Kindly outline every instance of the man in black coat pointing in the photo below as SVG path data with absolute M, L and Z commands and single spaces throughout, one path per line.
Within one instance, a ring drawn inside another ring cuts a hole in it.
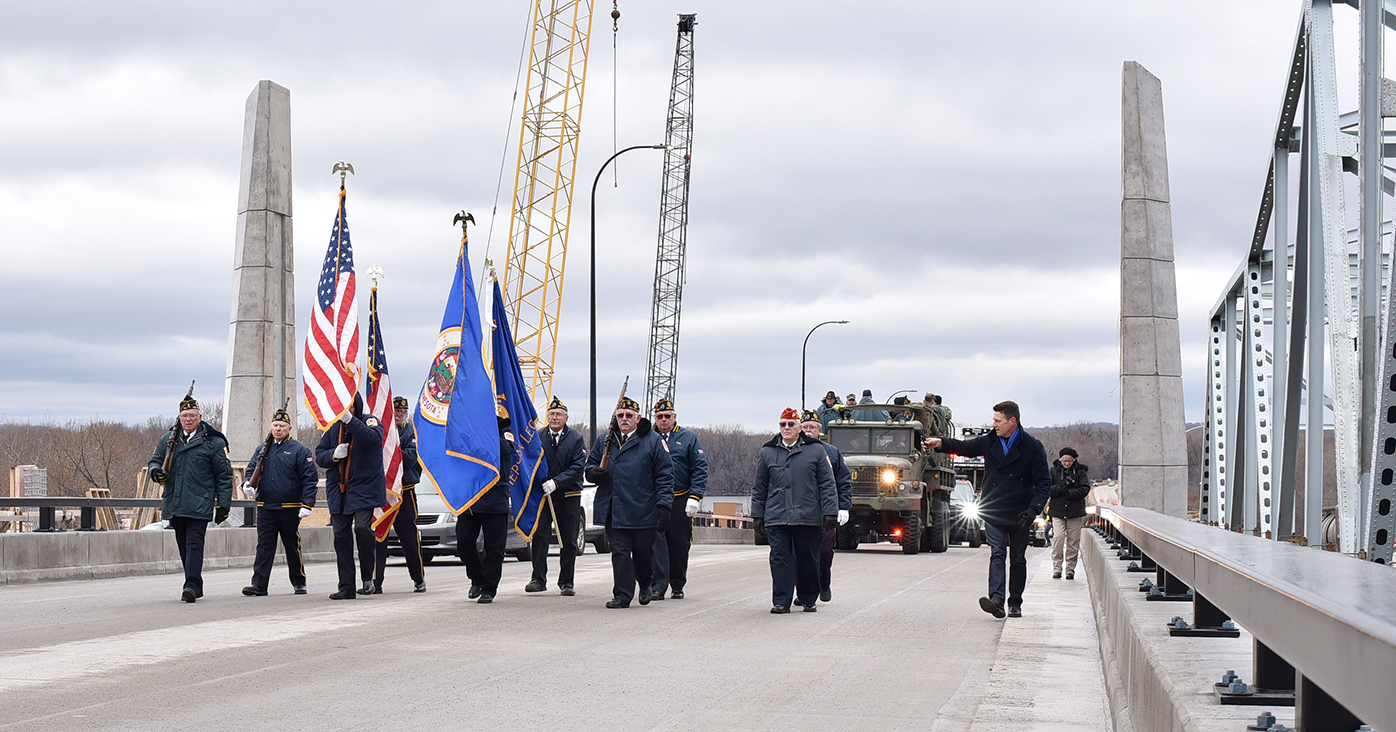
M 1027 573 L 1025 551 L 1031 537 L 1031 525 L 1047 503 L 1051 486 L 1051 478 L 1043 444 L 1020 427 L 1019 407 L 1014 401 L 1003 401 L 993 407 L 993 433 L 966 440 L 932 437 L 923 441 L 923 448 L 969 457 L 982 456 L 985 462 L 985 474 L 979 509 L 984 520 L 991 549 L 988 596 L 980 598 L 980 607 L 997 618 L 1005 617 L 1005 560 L 1008 559 L 1007 598 L 1007 616 L 1020 618 L 1023 591 Z

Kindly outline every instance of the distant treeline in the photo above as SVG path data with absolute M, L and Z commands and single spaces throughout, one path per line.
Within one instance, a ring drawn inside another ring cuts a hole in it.
M 0 465 L 6 470 L 17 465 L 35 465 L 48 469 L 48 491 L 53 496 L 81 496 L 90 488 L 107 488 L 114 497 L 135 497 L 135 477 L 152 454 L 157 440 L 176 420 L 163 416 L 132 424 L 96 419 L 25 423 L 8 420 L 0 421 Z M 760 447 L 776 432 L 751 432 L 733 424 L 692 428 L 702 442 L 709 465 L 708 493 L 715 495 L 749 495 Z M 1092 480 L 1117 479 L 1118 429 L 1115 424 L 1079 422 L 1048 427 L 1028 427 L 1028 431 L 1040 439 L 1053 460 L 1062 447 L 1072 447 L 1089 467 Z M 1190 504 L 1196 505 L 1203 453 L 1201 428 L 1187 432 Z M 313 448 L 322 433 L 313 425 L 298 427 L 297 438 Z M 205 404 L 205 419 L 215 425 L 221 421 L 222 403 Z M 244 463 L 251 455 L 233 455 L 234 463 Z M 1325 484 L 1331 481 L 1332 466 L 1325 465 Z M 571 426 L 586 435 L 586 426 L 577 423 Z

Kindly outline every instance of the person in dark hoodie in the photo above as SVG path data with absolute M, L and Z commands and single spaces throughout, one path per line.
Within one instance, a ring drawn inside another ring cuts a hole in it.
M 613 571 L 613 598 L 606 603 L 606 608 L 627 608 L 635 596 L 637 583 L 639 604 L 646 605 L 650 602 L 653 567 L 653 547 L 657 530 L 667 530 L 674 489 L 673 465 L 664 441 L 653 431 L 649 420 L 641 417 L 639 403 L 627 397 L 621 397 L 607 433 L 598 438 L 588 456 L 585 477 L 597 485 L 593 511 L 594 520 L 605 526 Z
M 1031 539 L 1031 526 L 1047 503 L 1051 480 L 1045 449 L 1040 442 L 1021 428 L 1019 407 L 1014 401 L 1003 401 L 993 406 L 993 431 L 969 440 L 932 437 L 923 441 L 923 448 L 968 457 L 984 456 L 985 474 L 979 507 L 991 548 L 988 595 L 980 598 L 980 608 L 998 618 L 1005 617 L 1005 600 L 1009 617 L 1021 617 L 1022 594 L 1027 580 L 1026 548 Z M 1009 565 L 1005 582 L 1005 562 Z
M 468 596 L 481 604 L 491 604 L 498 591 L 506 545 L 510 504 L 508 470 L 513 463 L 514 441 L 510 420 L 499 407 L 497 417 L 500 445 L 499 479 L 458 516 L 456 527 L 457 551 L 466 567 L 466 572 L 471 584 Z M 477 538 L 483 533 L 483 558 L 476 548 Z
M 1051 469 L 1052 482 L 1047 512 L 1053 522 L 1054 538 L 1051 551 L 1054 579 L 1065 578 L 1072 581 L 1080 547 L 1080 534 L 1086 514 L 1086 498 L 1091 489 L 1087 465 L 1079 461 L 1077 451 L 1069 447 L 1063 447 L 1059 452 L 1059 459 L 1054 462 Z
M 376 545 L 372 524 L 374 510 L 387 502 L 382 452 L 382 426 L 372 414 L 365 416 L 362 397 L 356 393 L 352 408 L 339 416 L 338 422 L 325 431 L 315 450 L 317 464 L 326 469 L 326 492 L 338 569 L 338 590 L 329 596 L 333 600 L 354 599 L 358 594 L 372 595 Z M 363 588 L 356 591 L 354 572 L 354 550 L 357 545 Z
M 751 512 L 757 533 L 765 532 L 770 548 L 769 560 L 773 586 L 773 605 L 770 612 L 776 614 L 789 613 L 792 599 L 803 607 L 805 612 L 815 612 L 820 589 L 820 548 L 823 529 L 836 529 L 838 515 L 836 485 L 828 452 L 820 441 L 800 432 L 800 413 L 788 407 L 782 413 L 779 424 L 780 432 L 761 448 L 751 499 Z
M 251 584 L 241 589 L 245 596 L 266 596 L 278 538 L 280 537 L 294 594 L 306 594 L 306 576 L 300 550 L 298 531 L 301 520 L 309 516 L 315 503 L 318 477 L 310 449 L 291 436 L 291 417 L 283 407 L 273 414 L 270 430 L 270 440 L 259 444 L 246 468 L 248 480 L 243 487 L 244 494 L 257 500 L 256 524 L 257 543 Z M 264 462 L 257 487 L 251 486 L 250 481 L 256 470 Z
M 398 434 L 402 465 L 401 503 L 392 522 L 392 529 L 398 540 L 411 578 L 414 584 L 414 593 L 425 593 L 424 568 L 420 548 L 420 535 L 416 527 L 418 511 L 415 488 L 420 479 L 422 471 L 418 456 L 415 427 L 411 419 L 408 399 L 398 396 L 393 398 L 394 408 L 394 418 Z M 373 594 L 381 594 L 385 575 L 388 545 L 385 537 L 385 541 L 376 541 L 375 552 L 375 570 L 373 584 Z
M 227 452 L 228 443 L 225 436 L 202 419 L 200 405 L 192 396 L 192 386 L 179 405 L 178 423 L 159 439 L 148 465 L 150 478 L 163 486 L 161 515 L 175 532 L 176 543 L 186 575 L 180 599 L 191 604 L 203 595 L 202 569 L 206 531 L 209 521 L 220 523 L 226 519 L 230 510 L 234 478 Z M 168 473 L 163 469 L 166 453 L 172 447 L 174 453 Z

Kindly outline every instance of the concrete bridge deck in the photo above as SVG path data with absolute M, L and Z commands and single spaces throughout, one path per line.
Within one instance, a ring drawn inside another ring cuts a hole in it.
M 206 597 L 192 606 L 178 601 L 179 578 L 170 574 L 0 587 L 0 729 L 39 730 L 218 728 L 315 729 L 479 729 L 922 730 L 1108 730 L 1109 724 L 1086 582 L 1051 581 L 1043 550 L 1029 555 L 1031 578 L 1022 620 L 996 621 L 976 607 L 984 587 L 987 549 L 904 556 L 890 544 L 837 555 L 833 599 L 814 614 L 769 615 L 769 577 L 764 546 L 696 546 L 687 599 L 608 611 L 609 559 L 590 553 L 578 559 L 578 597 L 523 593 L 530 565 L 507 560 L 499 598 L 486 607 L 467 600 L 463 567 L 453 562 L 428 567 L 428 593 L 412 595 L 404 567 L 391 565 L 386 594 L 345 603 L 326 600 L 334 585 L 333 564 L 309 564 L 311 595 L 294 597 L 283 575 L 273 575 L 270 597 L 243 598 L 248 569 L 206 571 Z

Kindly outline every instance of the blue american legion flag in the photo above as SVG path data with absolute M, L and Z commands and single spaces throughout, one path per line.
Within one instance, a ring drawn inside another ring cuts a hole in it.
M 321 429 L 325 429 L 352 406 L 360 375 L 357 359 L 359 347 L 359 328 L 356 299 L 356 283 L 345 204 L 345 190 L 341 186 L 337 214 L 317 287 L 316 302 L 305 344 L 303 365 L 304 403 Z
M 417 403 L 414 419 L 418 440 L 418 457 L 423 470 L 422 480 L 436 487 L 443 500 L 458 516 L 499 480 L 499 435 L 494 405 L 493 388 L 483 362 L 481 326 L 474 286 L 469 270 L 468 240 L 463 236 L 453 281 L 444 312 L 433 360 Z
M 373 526 L 378 542 L 384 542 L 401 506 L 402 498 L 402 453 L 394 414 L 393 401 L 387 362 L 377 310 L 377 286 L 371 288 L 368 348 L 368 370 L 365 387 L 365 400 L 368 413 L 377 418 L 383 430 L 382 448 L 387 504 L 375 510 Z
M 508 414 L 515 437 L 512 463 L 504 466 L 510 490 L 510 502 L 514 526 L 521 535 L 531 540 L 536 529 L 543 495 L 541 484 L 548 476 L 548 468 L 543 456 L 541 438 L 537 430 L 538 417 L 523 378 L 499 284 L 495 281 L 493 287 L 493 332 L 492 336 L 494 383 L 497 398 Z

